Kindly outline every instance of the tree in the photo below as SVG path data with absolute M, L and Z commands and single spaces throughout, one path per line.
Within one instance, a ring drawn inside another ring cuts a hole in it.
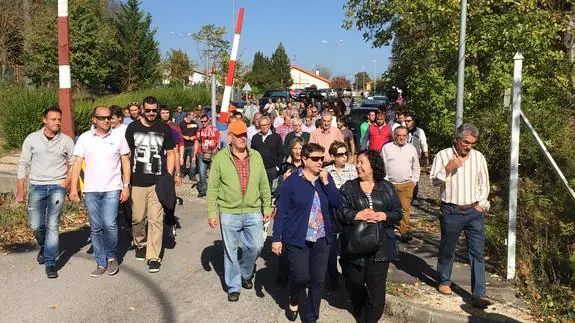
M 277 81 L 282 88 L 289 88 L 293 83 L 290 70 L 290 61 L 288 56 L 282 43 L 280 42 L 277 47 L 271 58 L 271 70 Z
M 323 78 L 329 79 L 332 77 L 332 73 L 331 68 L 321 64 L 317 64 L 319 65 L 315 65 L 314 69 L 317 71 L 319 71 L 320 76 L 325 77 Z
M 180 49 L 172 49 L 167 53 L 167 57 L 165 61 L 164 68 L 168 71 L 170 83 L 179 84 L 186 84 L 193 70 L 193 66 L 188 56 L 185 52 Z
M 357 72 L 355 75 L 354 87 L 359 90 L 364 90 L 365 88 L 365 84 L 371 80 L 367 72 L 363 71 L 361 72 Z
M 351 81 L 344 76 L 343 75 L 341 76 L 337 76 L 332 79 L 330 83 L 330 87 L 333 88 L 351 88 Z
M 281 87 L 281 84 L 278 82 L 271 69 L 271 64 L 270 59 L 265 56 L 262 52 L 258 51 L 254 55 L 252 66 L 252 70 L 246 75 L 245 80 L 254 88 L 258 89 L 260 92 L 268 89 L 277 88 Z
M 192 38 L 196 41 L 199 49 L 200 55 L 203 60 L 204 73 L 205 71 L 206 75 L 209 71 L 211 66 L 221 67 L 229 56 L 230 42 L 224 39 L 226 32 L 226 27 L 217 27 L 212 24 L 202 26 L 199 32 L 192 34 Z M 219 70 L 220 75 L 224 75 L 228 71 Z
M 88 0 L 75 0 L 70 3 L 69 11 L 70 19 L 70 54 L 71 76 L 78 86 L 91 90 L 99 90 L 106 88 L 106 79 L 115 71 L 112 64 L 114 53 L 118 47 L 113 29 L 105 18 L 100 3 Z M 56 16 L 56 7 L 54 2 L 46 2 L 35 13 L 29 44 L 26 53 L 27 76 L 37 85 L 50 84 L 55 84 L 57 80 L 58 65 L 56 27 L 54 20 Z
M 22 10 L 20 7 L 19 1 L 9 0 L 2 0 L 0 3 L 0 62 L 1 68 L 0 73 L 0 77 L 2 80 L 5 76 L 8 65 L 13 65 L 20 64 L 21 61 L 24 43 L 24 37 L 21 26 L 24 24 L 24 19 Z
M 117 54 L 116 65 L 116 70 L 118 78 L 114 81 L 121 90 L 126 91 L 131 91 L 152 86 L 160 79 L 160 73 L 159 68 L 160 58 L 159 45 L 155 38 L 156 29 L 151 30 L 151 15 L 146 13 L 139 8 L 140 2 L 137 0 L 128 0 L 127 3 L 121 5 L 121 9 L 116 15 L 115 24 L 117 31 L 118 41 L 120 48 Z

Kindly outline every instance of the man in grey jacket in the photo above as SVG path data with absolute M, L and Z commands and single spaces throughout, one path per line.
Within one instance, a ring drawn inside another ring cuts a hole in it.
M 71 175 L 69 171 L 72 160 L 74 145 L 72 138 L 60 132 L 60 128 L 62 116 L 62 111 L 56 107 L 50 107 L 44 111 L 43 118 L 44 127 L 39 130 L 28 135 L 23 143 L 18 166 L 16 198 L 16 202 L 24 202 L 26 176 L 28 176 L 29 183 L 28 188 L 28 217 L 37 242 L 40 247 L 40 251 L 37 256 L 38 264 L 45 264 L 47 278 L 57 278 L 56 259 L 59 253 L 59 221 Z

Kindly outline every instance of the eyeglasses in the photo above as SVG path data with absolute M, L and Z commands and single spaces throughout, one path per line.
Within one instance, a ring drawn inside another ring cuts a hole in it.
M 460 139 L 459 140 L 464 144 L 462 145 L 469 146 L 473 146 L 478 142 L 470 142 L 466 140 Z
M 111 120 L 111 116 L 109 115 L 107 116 L 95 116 L 96 119 L 100 121 L 109 120 Z
M 347 152 L 339 153 L 334 154 L 335 157 L 346 157 L 348 156 L 348 152 L 346 151 Z
M 157 107 L 156 109 L 144 109 L 145 113 L 157 113 L 158 111 Z
M 209 120 L 200 120 L 202 124 L 208 123 Z
M 310 157 L 305 157 L 315 162 L 322 161 L 324 161 L 324 157 L 322 156 L 308 156 Z

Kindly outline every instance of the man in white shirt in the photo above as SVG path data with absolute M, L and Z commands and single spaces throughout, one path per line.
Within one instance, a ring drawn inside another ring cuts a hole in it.
M 247 128 L 248 143 L 248 147 L 251 147 L 251 142 L 252 138 L 255 134 L 259 133 L 260 129 L 259 123 L 262 116 L 262 113 L 258 112 L 254 115 L 253 119 L 252 124 L 251 126 Z
M 416 116 L 412 113 L 408 112 L 404 114 L 404 120 L 409 133 L 408 138 L 408 143 L 412 144 L 416 149 L 419 158 L 424 167 L 429 166 L 429 159 L 428 146 L 426 136 L 424 130 L 416 126 L 417 121 Z M 418 184 L 416 184 L 413 194 L 411 205 L 414 206 L 419 206 L 419 203 L 417 199 L 418 191 Z
M 415 184 L 419 181 L 420 171 L 419 159 L 416 150 L 412 145 L 407 143 L 408 132 L 406 127 L 400 126 L 394 130 L 394 142 L 386 144 L 382 147 L 381 154 L 385 163 L 386 173 L 387 179 L 393 183 L 397 191 L 402 207 L 402 218 L 400 224 L 400 241 L 404 242 L 408 242 L 412 240 L 412 236 L 409 225 L 410 215 L 410 204 Z
M 484 253 L 485 238 L 484 231 L 484 214 L 489 210 L 490 204 L 488 200 L 489 190 L 489 177 L 487 165 L 485 158 L 479 151 L 473 150 L 473 146 L 478 142 L 479 131 L 473 124 L 465 123 L 458 127 L 454 146 L 440 151 L 435 157 L 430 175 L 431 182 L 435 186 L 440 188 L 441 202 L 441 215 L 440 219 L 441 239 L 439 250 L 437 270 L 439 275 L 438 292 L 451 296 L 450 279 L 456 245 L 461 231 L 465 232 L 472 276 L 472 296 L 471 305 L 482 308 L 488 307 L 491 303 L 486 297 L 486 289 Z
M 74 149 L 75 160 L 72 175 L 70 200 L 79 202 L 78 186 L 82 163 L 87 162 L 84 171 L 84 192 L 91 229 L 91 238 L 97 265 L 96 269 L 91 273 L 91 277 L 99 277 L 107 271 L 110 276 L 117 273 L 119 269 L 117 258 L 118 230 L 116 218 L 119 203 L 125 201 L 129 198 L 130 164 L 129 155 L 130 151 L 125 137 L 112 130 L 110 125 L 111 113 L 109 107 L 100 106 L 93 109 L 92 118 L 95 127 L 80 136 Z

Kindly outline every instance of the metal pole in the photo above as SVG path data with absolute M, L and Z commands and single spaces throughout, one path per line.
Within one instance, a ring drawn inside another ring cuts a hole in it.
M 459 47 L 458 62 L 457 85 L 457 102 L 456 113 L 455 128 L 459 127 L 463 122 L 464 84 L 465 55 L 466 22 L 467 12 L 467 0 L 461 0 L 460 17 L 460 24 Z
M 216 71 L 215 65 L 213 68 L 212 66 L 211 91 L 211 104 L 212 110 L 211 114 L 212 118 L 212 126 L 216 126 L 216 97 L 217 93 L 216 76 L 215 70 Z
M 514 57 L 513 93 L 513 103 L 511 132 L 511 146 L 509 192 L 509 212 L 508 235 L 507 244 L 508 248 L 507 263 L 507 280 L 515 279 L 516 249 L 516 226 L 518 186 L 519 143 L 520 141 L 520 119 L 521 109 L 522 67 L 523 57 L 518 51 Z
M 72 105 L 71 75 L 70 64 L 69 39 L 68 6 L 68 0 L 58 0 L 58 16 L 57 20 L 58 32 L 58 52 L 59 74 L 59 87 L 58 92 L 59 102 L 59 106 L 62 111 L 62 120 L 61 129 L 62 133 L 74 138 L 73 110 Z
M 374 85 L 373 90 L 375 95 L 376 90 L 377 74 L 377 61 L 375 60 L 373 60 L 374 66 Z

